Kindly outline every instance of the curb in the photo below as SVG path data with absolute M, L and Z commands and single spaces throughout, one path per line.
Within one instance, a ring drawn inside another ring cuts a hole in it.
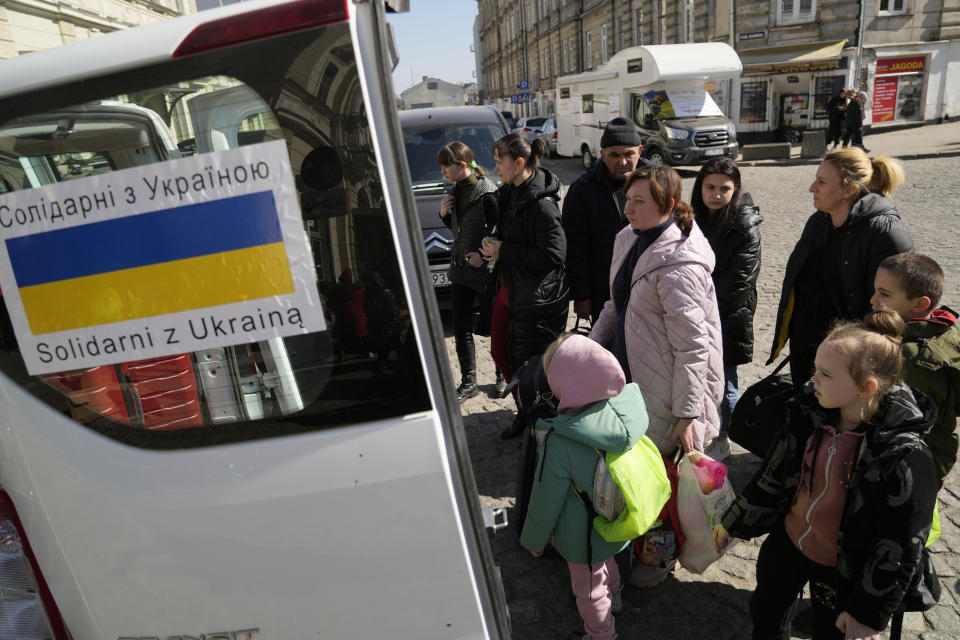
M 821 162 L 820 158 L 792 158 L 790 159 L 779 159 L 748 161 L 737 161 L 737 165 L 741 167 L 786 166 L 794 166 L 817 165 Z M 891 156 L 898 160 L 912 160 L 956 157 L 960 156 L 960 150 L 955 151 L 946 151 L 923 153 L 896 155 Z

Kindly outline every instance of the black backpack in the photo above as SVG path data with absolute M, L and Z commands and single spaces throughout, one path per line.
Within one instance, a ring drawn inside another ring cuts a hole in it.
M 790 373 L 779 373 L 789 361 L 787 356 L 774 370 L 771 374 L 747 388 L 737 402 L 732 415 L 729 430 L 730 439 L 761 458 L 766 454 L 776 435 L 785 422 L 785 407 L 787 402 L 796 392 Z

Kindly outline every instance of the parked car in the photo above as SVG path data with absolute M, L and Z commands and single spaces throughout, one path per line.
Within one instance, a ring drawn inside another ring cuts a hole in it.
M 394 98 L 384 0 L 264 0 L 233 4 L 0 61 L 0 534 L 2 541 L 0 637 L 22 639 L 215 638 L 237 640 L 324 638 L 510 638 L 509 613 L 490 547 L 422 242 Z M 434 129 L 478 136 L 478 154 L 507 129 L 499 112 L 481 109 L 483 120 L 446 120 L 439 110 L 411 136 L 426 142 Z
M 546 120 L 546 117 L 523 117 L 518 120 L 516 125 L 512 130 L 512 132 L 522 133 L 527 139 L 527 140 L 532 142 L 535 137 Z
M 461 141 L 473 151 L 475 160 L 495 183 L 493 144 L 508 132 L 507 124 L 502 114 L 491 106 L 459 106 L 406 110 L 399 113 L 407 161 L 420 220 L 424 246 L 428 259 L 432 282 L 442 308 L 450 304 L 450 283 L 447 277 L 453 235 L 439 217 L 439 203 L 451 184 L 444 179 L 437 161 L 437 153 L 444 144 L 454 141 Z
M 516 126 L 516 120 L 513 115 L 512 111 L 501 111 L 500 113 L 504 118 L 508 129 L 511 130 Z
M 537 133 L 536 137 L 543 138 L 547 145 L 547 157 L 553 157 L 557 154 L 558 131 L 556 118 L 548 118 Z

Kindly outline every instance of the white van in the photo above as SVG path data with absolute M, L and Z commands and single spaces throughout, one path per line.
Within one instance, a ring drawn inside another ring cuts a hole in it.
M 4 538 L 0 637 L 93 640 L 352 638 L 508 638 L 510 621 L 479 504 L 423 245 L 389 74 L 393 62 L 383 0 L 299 0 L 243 3 L 0 62 L 0 395 L 0 529 Z
M 634 122 L 638 128 L 644 148 L 643 155 L 655 163 L 696 164 L 717 156 L 736 158 L 739 148 L 734 124 L 726 118 L 704 86 L 740 76 L 742 68 L 737 52 L 724 42 L 668 45 L 638 46 L 624 49 L 594 71 L 557 78 L 558 129 L 557 152 L 563 156 L 582 156 L 584 168 L 589 168 L 599 155 L 601 134 L 607 123 L 618 116 Z

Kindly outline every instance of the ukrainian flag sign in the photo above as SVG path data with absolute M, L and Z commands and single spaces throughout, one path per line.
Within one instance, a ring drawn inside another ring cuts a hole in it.
M 29 372 L 40 374 L 237 344 L 324 329 L 324 319 L 317 296 L 313 262 L 305 237 L 284 141 L 277 141 L 110 173 L 0 196 L 0 282 Z

